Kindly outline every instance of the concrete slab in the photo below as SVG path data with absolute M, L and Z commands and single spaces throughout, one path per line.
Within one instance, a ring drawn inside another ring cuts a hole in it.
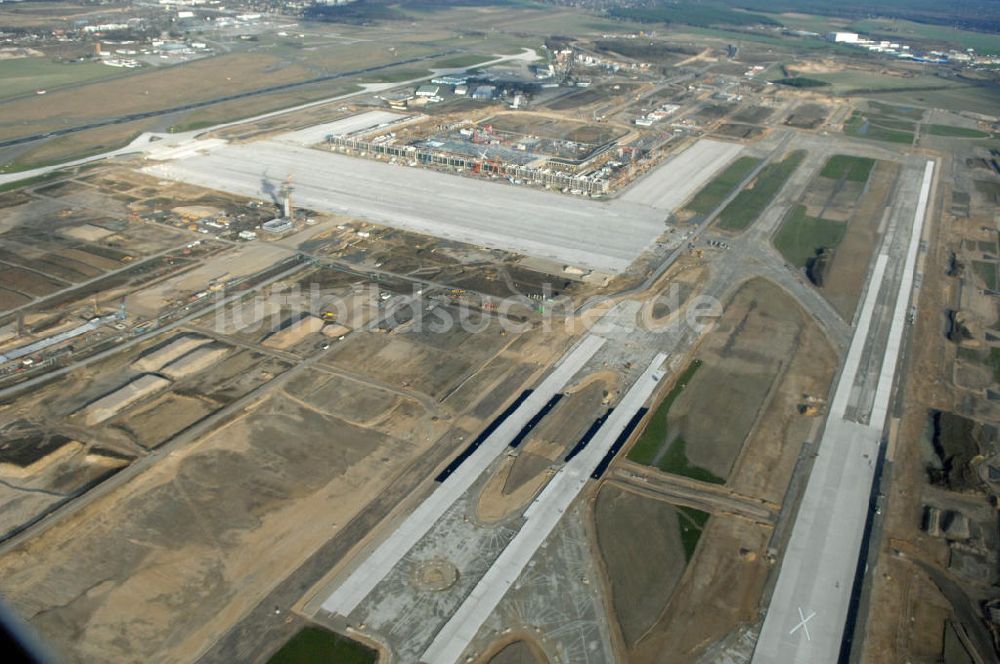
M 687 149 L 652 171 L 633 185 L 621 196 L 622 200 L 666 211 L 672 211 L 678 209 L 713 177 L 732 161 L 743 149 L 743 145 L 708 139 L 701 139 Z
M 146 167 L 143 171 L 160 178 L 173 179 L 249 197 L 269 199 L 289 174 L 294 179 L 296 204 L 312 209 L 337 213 L 419 233 L 554 260 L 560 263 L 609 272 L 622 272 L 667 229 L 663 211 L 625 200 L 596 201 L 543 191 L 360 158 L 271 141 L 241 145 L 229 145 L 176 161 Z
M 277 136 L 274 140 L 301 146 L 309 146 L 324 142 L 329 135 L 340 136 L 345 136 L 363 132 L 380 126 L 398 122 L 410 116 L 386 111 L 376 110 L 354 115 L 334 121 L 315 125 Z

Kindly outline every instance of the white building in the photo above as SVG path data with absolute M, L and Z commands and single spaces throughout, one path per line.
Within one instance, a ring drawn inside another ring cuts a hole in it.
M 842 32 L 831 32 L 826 35 L 827 40 L 839 43 L 856 43 L 859 41 L 859 37 L 858 33 Z

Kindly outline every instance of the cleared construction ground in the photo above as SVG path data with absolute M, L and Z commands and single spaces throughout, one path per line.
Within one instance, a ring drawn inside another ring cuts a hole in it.
M 800 462 L 811 452 L 875 241 L 913 219 L 881 214 L 902 165 L 904 199 L 919 193 L 903 156 L 816 131 L 798 107 L 786 127 L 741 128 L 720 121 L 764 122 L 709 98 L 747 86 L 768 116 L 786 93 L 744 78 L 744 64 L 696 59 L 682 79 L 671 83 L 624 82 L 609 106 L 607 82 L 564 96 L 593 105 L 572 115 L 457 99 L 411 106 L 416 112 L 365 111 L 386 99 L 319 108 L 225 133 L 162 135 L 135 158 L 0 200 L 28 254 L 4 253 L 0 306 L 26 309 L 76 284 L 152 260 L 148 285 L 79 295 L 65 320 L 33 311 L 27 322 L 41 333 L 114 310 L 127 294 L 127 316 L 101 325 L 94 338 L 123 346 L 87 365 L 64 358 L 66 371 L 7 405 L 0 420 L 0 531 L 38 522 L 0 547 L 4 595 L 70 660 L 260 661 L 309 622 L 318 622 L 404 662 L 700 664 L 751 660 L 777 552 L 785 548 L 797 499 L 785 489 L 805 484 Z M 852 399 L 837 404 L 868 434 L 889 403 L 881 357 L 896 347 L 872 342 L 859 359 Z M 800 236 L 805 260 L 783 261 L 771 238 L 798 203 L 805 216 L 847 227 L 838 247 Z M 710 223 L 751 166 L 771 167 L 801 147 L 800 164 L 771 188 L 751 180 L 733 204 L 747 223 L 740 235 Z M 580 303 L 574 320 L 603 318 L 581 345 L 566 351 L 576 334 L 540 325 L 548 286 Z M 404 310 L 417 303 L 441 313 L 472 303 L 481 330 L 429 330 Z M 572 162 L 557 173 L 607 184 L 591 189 L 502 171 L 499 162 L 548 170 L 541 156 Z M 644 463 L 612 461 L 644 420 L 663 428 Z M 290 232 L 237 236 L 280 213 L 282 189 L 291 186 L 297 214 Z M 684 324 L 684 308 L 700 294 L 728 304 L 705 332 Z M 489 298 L 523 298 L 528 332 L 501 330 Z M 887 295 L 869 313 L 872 335 L 899 338 L 898 307 Z M 842 152 L 876 160 L 870 177 L 820 167 Z M 678 102 L 678 114 L 645 130 L 631 116 L 662 102 Z M 740 161 L 745 167 L 685 213 L 695 192 Z M 822 285 L 800 272 L 817 248 L 829 249 Z M 874 279 L 895 286 L 905 274 L 880 258 Z M 763 48 L 744 43 L 738 51 L 770 62 Z M 334 299 L 358 304 L 349 316 L 331 304 Z M 844 484 L 838 493 L 863 494 L 864 486 Z M 651 298 L 677 286 L 678 300 Z M 133 332 L 171 321 L 170 331 Z M 451 150 L 466 162 L 436 161 Z M 769 621 L 785 618 L 777 600 Z M 808 626 L 831 620 L 824 609 Z M 636 325 L 642 311 L 654 327 Z M 693 73 L 704 65 L 717 79 Z

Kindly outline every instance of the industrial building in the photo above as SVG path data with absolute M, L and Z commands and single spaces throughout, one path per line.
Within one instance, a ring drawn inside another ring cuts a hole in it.
M 859 41 L 859 33 L 843 32 L 831 32 L 826 35 L 826 40 L 837 43 L 849 43 L 853 44 Z
M 292 229 L 293 225 L 292 220 L 286 217 L 279 217 L 263 223 L 261 226 L 262 230 L 273 235 L 279 235 Z
M 452 86 L 464 84 L 468 80 L 466 76 L 450 75 L 447 75 L 431 79 L 431 83 L 442 85 L 450 85 Z
M 476 88 L 471 97 L 476 100 L 485 101 L 492 100 L 495 95 L 496 90 L 495 86 L 489 85 L 481 85 Z

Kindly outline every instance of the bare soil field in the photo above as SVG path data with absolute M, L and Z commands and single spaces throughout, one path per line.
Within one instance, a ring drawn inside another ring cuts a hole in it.
M 852 321 L 867 272 L 867 267 L 878 243 L 878 230 L 884 209 L 898 172 L 898 163 L 878 160 L 871 175 L 866 189 L 853 212 L 845 234 L 838 247 L 824 277 L 822 292 L 845 320 Z
M 714 129 L 715 134 L 723 137 L 747 140 L 755 139 L 764 133 L 764 129 L 750 124 L 724 123 Z
M 597 415 L 603 411 L 602 406 L 611 396 L 616 384 L 601 377 L 596 380 L 588 382 L 578 390 L 567 395 L 539 423 L 522 444 L 523 451 L 541 455 L 553 461 L 565 455 L 586 431 Z
M 4 210 L 4 221 L 0 226 L 0 269 L 4 270 L 4 290 L 0 292 L 0 309 L 26 304 L 29 298 L 40 298 L 82 282 L 98 278 L 104 273 L 129 267 L 130 263 L 147 255 L 175 247 L 186 253 L 183 245 L 191 239 L 190 233 L 159 224 L 130 219 L 128 204 L 118 199 L 124 195 L 109 185 L 103 170 L 81 177 L 96 178 L 97 187 L 82 180 L 70 179 L 43 186 L 11 201 L 14 205 Z M 129 277 L 111 278 L 101 285 L 52 302 L 52 307 L 66 314 L 70 309 L 71 300 L 88 299 L 97 292 L 110 299 L 115 288 L 141 279 L 155 276 L 155 265 L 138 266 Z M 179 255 L 158 267 L 168 270 L 183 260 Z M 117 187 L 132 185 L 126 180 L 115 183 Z
M 143 406 L 132 410 L 112 424 L 122 430 L 139 444 L 148 449 L 157 447 L 171 438 L 181 431 L 218 409 L 218 404 L 198 397 L 182 395 L 175 392 L 168 392 Z
M 796 345 L 788 351 L 788 365 L 734 465 L 729 484 L 737 492 L 776 504 L 782 503 L 796 461 L 804 441 L 808 440 L 822 420 L 826 396 L 837 366 L 838 358 L 823 333 L 813 321 L 806 318 Z
M 685 390 L 678 396 L 669 413 L 668 432 L 675 432 L 676 438 L 685 442 L 688 462 L 723 478 L 728 477 L 749 433 L 769 400 L 772 387 L 786 369 L 788 359 L 799 344 L 804 322 L 803 314 L 793 300 L 772 283 L 756 279 L 742 286 L 727 307 L 717 326 L 703 342 L 699 355 L 703 364 Z
M 32 297 L 44 296 L 56 291 L 68 285 L 64 282 L 57 281 L 42 274 L 13 266 L 0 265 L 0 279 L 6 288 L 15 292 Z
M 561 120 L 549 115 L 533 114 L 527 112 L 514 114 L 508 113 L 495 115 L 483 121 L 498 130 L 553 139 L 595 144 L 599 145 L 625 134 L 624 130 L 607 125 L 597 125 L 569 120 Z
M 530 636 L 523 636 L 519 634 L 514 640 L 507 639 L 496 645 L 479 660 L 479 664 L 547 664 L 548 660 L 541 647 L 532 640 Z
M 562 111 L 576 109 L 602 101 L 606 102 L 612 100 L 617 96 L 624 96 L 627 92 L 627 86 L 621 86 L 618 91 L 613 90 L 611 84 L 603 84 L 564 95 L 546 104 L 547 107 L 553 110 Z
M 0 311 L 10 310 L 28 303 L 32 301 L 32 298 L 15 291 L 12 291 L 5 288 L 0 288 Z
M 486 481 L 481 489 L 476 507 L 476 517 L 485 522 L 492 523 L 501 521 L 513 515 L 526 507 L 554 474 L 550 461 L 546 458 L 522 452 L 516 456 L 510 455 L 503 458 L 495 471 Z M 531 458 L 526 462 L 518 466 L 522 477 L 516 479 L 516 484 L 512 482 L 511 473 L 515 465 L 527 456 Z
M 784 123 L 789 126 L 805 129 L 813 129 L 819 126 L 826 118 L 828 113 L 828 109 L 821 105 L 814 103 L 801 103 L 795 107 L 791 113 L 785 118 Z
M 440 401 L 464 379 L 500 350 L 510 340 L 502 335 L 499 325 L 491 321 L 489 329 L 479 333 L 466 332 L 456 327 L 446 344 L 445 335 L 423 334 L 392 334 L 387 341 L 381 332 L 367 332 L 354 336 L 345 342 L 344 351 L 336 354 L 332 361 L 332 366 L 349 369 L 355 365 L 358 357 L 365 357 L 365 373 L 384 382 L 415 389 Z
M 731 119 L 737 122 L 753 124 L 761 123 L 768 119 L 773 114 L 773 110 L 769 108 L 761 106 L 749 106 L 740 109 L 732 115 Z
M 599 491 L 594 506 L 594 514 L 599 551 L 611 590 L 614 613 L 626 644 L 631 649 L 655 625 L 680 581 L 686 565 L 677 508 L 668 503 L 636 494 L 615 485 L 604 483 Z
M 489 664 L 538 664 L 544 662 L 544 658 L 539 656 L 528 644 L 523 641 L 517 641 L 505 647 L 495 656 L 489 660 Z
M 709 646 L 718 642 L 736 630 L 752 625 L 759 619 L 758 605 L 770 567 L 764 555 L 771 529 L 739 518 L 727 518 L 716 515 L 709 519 L 699 541 L 696 555 L 687 566 L 665 609 L 629 653 L 629 664 L 687 664 L 695 660 Z M 636 565 L 651 565 L 662 561 L 648 556 Z
M 30 541 L 0 558 L 4 594 L 69 661 L 105 660 L 130 661 L 189 661 L 235 620 L 402 471 L 427 442 L 410 443 L 356 427 L 322 411 L 303 407 L 284 396 L 275 395 L 227 426 L 189 446 Z

